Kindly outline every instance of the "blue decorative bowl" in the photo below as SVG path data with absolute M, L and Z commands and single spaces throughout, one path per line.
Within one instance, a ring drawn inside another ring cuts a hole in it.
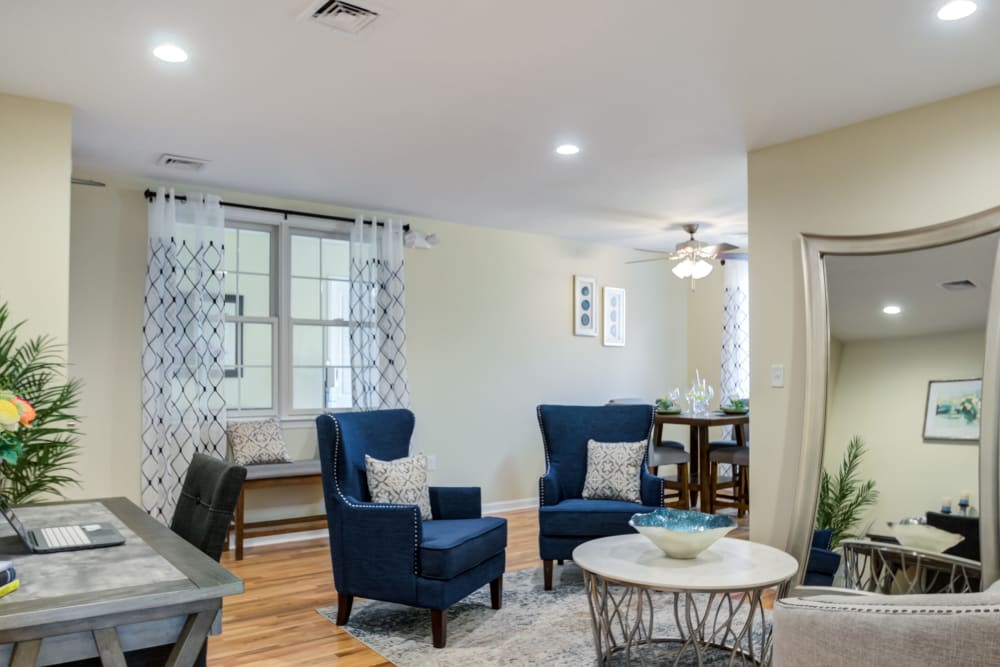
M 727 516 L 708 514 L 696 511 L 661 508 L 649 513 L 638 513 L 633 515 L 628 524 L 650 540 L 670 558 L 681 559 L 693 559 L 719 539 L 738 526 L 733 518 Z

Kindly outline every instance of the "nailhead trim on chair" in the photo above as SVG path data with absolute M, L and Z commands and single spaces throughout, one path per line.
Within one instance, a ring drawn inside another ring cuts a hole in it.
M 414 531 L 413 536 L 413 572 L 417 577 L 420 573 L 419 568 L 420 563 L 419 554 L 419 533 L 420 529 L 419 510 L 416 506 L 385 503 L 370 503 L 360 504 L 352 502 L 341 490 L 338 476 L 339 456 L 342 440 L 338 419 L 332 415 L 326 415 L 334 422 L 335 432 L 335 445 L 333 465 L 333 479 L 338 497 L 347 505 L 356 509 L 367 510 L 386 508 L 404 508 L 412 510 L 413 527 Z

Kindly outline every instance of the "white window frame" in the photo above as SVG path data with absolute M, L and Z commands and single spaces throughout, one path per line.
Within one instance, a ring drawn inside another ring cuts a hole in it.
M 272 410 L 246 410 L 227 407 L 227 416 L 232 419 L 270 417 L 277 417 L 284 423 L 308 425 L 321 413 L 346 411 L 350 409 L 292 409 L 292 332 L 291 303 L 291 235 L 295 233 L 349 241 L 352 223 L 319 219 L 296 215 L 236 208 L 225 208 L 225 228 L 242 228 L 268 231 L 272 233 L 271 261 L 272 275 L 278 279 L 271 281 L 271 318 L 240 318 L 245 322 L 273 322 L 272 349 Z M 333 322 L 348 327 L 349 321 L 331 320 L 306 320 L 296 319 L 296 323 L 328 326 Z

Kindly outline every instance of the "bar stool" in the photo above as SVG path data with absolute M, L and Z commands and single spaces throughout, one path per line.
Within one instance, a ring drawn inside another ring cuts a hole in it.
M 737 516 L 741 518 L 749 511 L 749 447 L 720 446 L 709 450 L 710 469 L 709 474 L 709 511 L 714 514 L 718 509 L 729 508 L 737 508 Z M 732 469 L 732 479 L 728 482 L 719 482 L 719 464 L 729 464 Z M 723 494 L 719 491 L 728 488 L 732 489 L 732 494 Z
M 674 441 L 664 441 L 659 445 L 650 445 L 649 456 L 650 471 L 656 476 L 660 466 L 677 465 L 677 481 L 663 478 L 664 491 L 663 506 L 681 509 L 688 509 L 690 500 L 690 457 L 681 444 Z

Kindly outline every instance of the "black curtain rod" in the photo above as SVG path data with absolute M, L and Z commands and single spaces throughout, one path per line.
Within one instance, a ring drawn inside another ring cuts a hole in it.
M 355 219 L 342 216 L 336 216 L 269 207 L 250 205 L 221 201 L 222 206 L 275 213 L 286 215 L 294 215 L 319 219 L 356 223 Z M 145 198 L 149 201 L 154 200 L 157 193 L 147 188 L 144 193 Z M 187 201 L 186 195 L 174 195 L 176 201 Z M 404 232 L 408 232 L 410 228 L 409 224 L 404 224 L 402 228 Z M 385 224 L 378 221 L 377 225 L 382 228 Z M 366 220 L 363 224 L 373 224 Z

